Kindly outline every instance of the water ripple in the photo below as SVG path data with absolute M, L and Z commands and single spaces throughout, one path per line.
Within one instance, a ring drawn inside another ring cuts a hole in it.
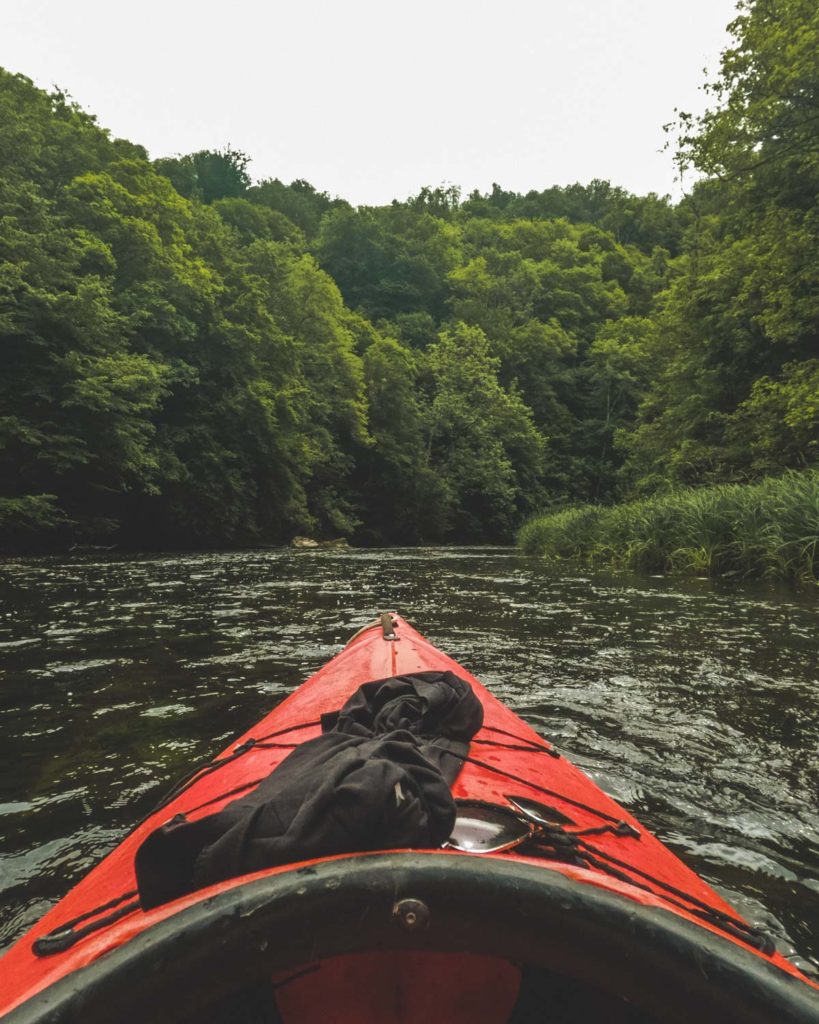
M 338 650 L 379 608 L 399 609 L 437 644 L 458 659 L 663 839 L 753 921 L 773 932 L 785 951 L 819 960 L 819 703 L 816 699 L 818 607 L 808 598 L 768 588 L 555 570 L 506 549 L 429 549 L 381 551 L 266 551 L 169 556 L 18 559 L 0 565 L 0 669 L 4 698 L 0 716 L 0 895 L 8 908 L 0 920 L 0 947 L 19 935 L 111 848 L 175 777 L 249 726 Z

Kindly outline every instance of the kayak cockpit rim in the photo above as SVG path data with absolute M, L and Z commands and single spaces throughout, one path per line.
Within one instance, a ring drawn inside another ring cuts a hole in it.
M 654 1021 L 677 1024 L 697 1019 L 698 1024 L 763 1024 L 767 1022 L 819 1024 L 819 999 L 810 988 L 748 950 L 672 913 L 532 865 L 502 857 L 402 852 L 338 857 L 259 877 L 200 899 L 28 999 L 4 1018 L 10 1024 L 57 1024 L 82 1019 L 84 1024 L 102 1024 L 111 1020 L 142 1022 L 162 1006 L 163 1022 L 195 1020 L 197 1011 L 280 971 L 294 971 L 341 955 L 389 950 L 418 950 L 486 954 L 568 976 L 641 1008 Z

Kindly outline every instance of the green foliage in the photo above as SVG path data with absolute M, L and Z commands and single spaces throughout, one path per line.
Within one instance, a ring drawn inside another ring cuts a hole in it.
M 774 195 L 780 203 L 814 209 L 816 196 L 805 191 L 805 185 L 819 173 L 819 146 L 816 129 L 816 110 L 819 69 L 816 58 L 816 46 L 819 33 L 819 11 L 811 0 L 739 0 L 737 19 L 729 26 L 735 41 L 722 55 L 720 76 L 706 87 L 717 103 L 698 119 L 682 113 L 679 159 L 683 166 L 692 165 L 710 176 L 739 183 L 740 189 L 749 189 L 758 195 Z
M 585 506 L 531 519 L 520 531 L 518 541 L 525 552 L 549 558 L 581 558 L 596 564 L 641 571 L 715 575 L 738 575 L 793 580 L 804 584 L 819 585 L 819 471 L 813 470 L 763 480 L 750 485 L 718 485 L 706 488 L 681 490 L 667 495 L 611 507 Z
M 228 146 L 225 150 L 219 151 L 204 150 L 184 156 L 158 159 L 153 163 L 156 170 L 169 179 L 179 194 L 189 199 L 196 198 L 207 204 L 219 199 L 242 196 L 248 190 L 251 180 L 247 170 L 251 159 L 247 155 Z
M 460 206 L 460 217 L 501 220 L 548 220 L 565 219 L 575 224 L 595 225 L 622 245 L 634 245 L 649 255 L 658 246 L 676 255 L 679 250 L 684 222 L 672 206 L 669 198 L 652 193 L 644 197 L 635 196 L 607 181 L 595 179 L 586 186 L 578 183 L 565 187 L 555 186 L 540 192 L 531 191 L 524 195 L 503 190 L 498 184 L 493 185 L 491 192 L 484 195 L 475 190 Z
M 322 222 L 316 245 L 319 262 L 337 283 L 347 304 L 374 320 L 391 319 L 402 314 L 427 312 L 439 323 L 446 310 L 447 275 L 457 264 L 458 233 L 452 226 L 423 210 L 419 211 L 399 204 L 383 208 L 339 209 L 329 214 Z
M 501 363 L 500 376 L 506 387 L 517 386 L 539 430 L 549 441 L 541 481 L 549 501 L 600 498 L 612 493 L 620 460 L 611 443 L 612 432 L 619 424 L 617 402 L 623 402 L 622 417 L 632 414 L 639 394 L 635 376 L 628 402 L 619 394 L 613 398 L 611 384 L 600 388 L 601 357 L 596 338 L 608 337 L 609 363 L 616 362 L 615 348 L 632 344 L 626 333 L 613 331 L 613 325 L 636 320 L 628 315 L 633 307 L 642 308 L 642 296 L 633 304 L 629 295 L 633 280 L 653 265 L 651 260 L 635 249 L 625 249 L 596 228 L 574 226 L 565 220 L 495 222 L 475 219 L 463 227 L 465 263 L 450 274 L 453 313 L 465 321 L 482 327 Z
M 10 544 L 24 546 L 34 538 L 48 531 L 58 531 L 65 523 L 65 517 L 57 506 L 57 496 L 50 494 L 39 494 L 13 498 L 0 498 L 0 530 Z
M 224 221 L 236 229 L 241 243 L 246 245 L 256 239 L 291 243 L 294 248 L 302 253 L 306 247 L 305 235 L 294 223 L 281 213 L 252 202 L 244 198 L 224 198 L 213 202 L 212 207 Z
M 786 466 L 806 465 L 815 459 L 819 437 L 809 393 L 816 378 L 810 359 L 816 356 L 819 327 L 819 147 L 819 76 L 819 9 L 807 0 L 758 0 L 740 3 L 738 16 L 731 27 L 736 41 L 723 55 L 720 77 L 708 87 L 717 105 L 698 120 L 682 114 L 679 161 L 713 177 L 697 188 L 686 206 L 693 218 L 668 292 L 659 298 L 655 338 L 656 358 L 664 367 L 650 384 L 633 430 L 621 434 L 622 449 L 628 456 L 628 480 L 645 492 L 665 485 L 739 479 Z
M 143 148 L 111 137 L 62 93 L 46 94 L 23 77 L 0 72 L 0 539 L 7 549 L 100 540 L 135 546 L 212 545 L 286 541 L 294 533 L 345 534 L 365 543 L 508 540 L 523 517 L 540 509 L 556 514 L 536 527 L 549 551 L 597 533 L 577 549 L 647 567 L 774 572 L 777 557 L 804 577 L 804 558 L 776 537 L 769 509 L 777 507 L 787 544 L 797 544 L 802 503 L 765 491 L 765 510 L 704 485 L 752 481 L 791 467 L 808 481 L 819 456 L 819 150 L 816 145 L 819 14 L 807 0 L 743 0 L 718 78 L 708 87 L 715 106 L 698 120 L 681 114 L 678 160 L 705 175 L 682 202 L 632 194 L 604 180 L 519 194 L 499 187 L 463 198 L 456 185 L 435 186 L 384 207 L 355 209 L 302 180 L 251 182 L 247 155 L 230 147 L 149 162 Z M 734 504 L 744 517 L 730 541 L 724 519 Z M 622 512 L 597 508 L 618 499 L 632 502 Z M 781 485 L 796 494 L 796 476 Z
M 14 159 L 7 158 L 0 187 L 0 335 L 4 367 L 0 380 L 0 494 L 4 509 L 3 535 L 7 546 L 34 541 L 113 538 L 139 544 L 209 544 L 285 538 L 295 528 L 348 532 L 356 525 L 348 484 L 351 446 L 367 441 L 362 373 L 354 349 L 356 337 L 336 287 L 304 251 L 303 235 L 283 215 L 235 197 L 246 188 L 246 159 L 232 151 L 180 160 L 196 173 L 196 193 L 213 206 L 186 199 L 136 148 L 116 144 L 61 96 L 48 97 L 19 76 L 0 77 L 0 136 L 15 140 Z
M 349 204 L 338 198 L 333 199 L 325 192 L 319 192 L 309 183 L 303 180 L 296 180 L 286 185 L 278 179 L 267 179 L 250 188 L 247 193 L 247 198 L 253 203 L 279 213 L 301 229 L 309 238 L 313 238 L 318 232 L 321 221 L 325 214 L 333 210 L 350 209 Z
M 698 120 L 682 114 L 678 159 L 709 176 L 680 207 L 685 216 L 681 255 L 667 267 L 667 283 L 642 321 L 622 319 L 601 330 L 591 347 L 594 380 L 617 399 L 611 439 L 625 457 L 620 486 L 627 494 L 672 491 L 668 496 L 608 509 L 574 510 L 533 521 L 520 536 L 530 550 L 581 554 L 636 568 L 748 573 L 816 579 L 816 465 L 819 450 L 819 364 L 816 359 L 819 324 L 819 162 L 816 52 L 819 48 L 819 12 L 804 0 L 745 0 L 731 29 L 736 41 L 723 55 L 720 77 L 708 87 L 717 104 Z M 714 487 L 675 492 L 677 486 L 754 478 L 789 467 L 805 471 L 749 487 Z
M 424 362 L 420 356 L 393 339 L 377 338 L 363 353 L 363 366 L 372 444 L 361 452 L 357 460 L 357 477 L 366 524 L 357 537 L 364 542 L 414 543 L 446 537 L 453 495 L 447 483 L 431 464 L 430 451 L 431 402 L 425 382 Z
M 761 377 L 753 383 L 750 397 L 740 404 L 728 423 L 726 438 L 738 464 L 745 463 L 754 475 L 773 472 L 784 467 L 802 468 L 819 463 L 819 359 L 785 364 L 779 378 Z
M 435 390 L 431 411 L 428 447 L 430 461 L 451 497 L 450 516 L 458 536 L 471 540 L 509 536 L 521 511 L 537 492 L 544 443 L 534 424 L 532 414 L 516 390 L 504 390 L 498 378 L 500 361 L 491 355 L 488 340 L 482 329 L 458 323 L 443 333 L 428 354 Z

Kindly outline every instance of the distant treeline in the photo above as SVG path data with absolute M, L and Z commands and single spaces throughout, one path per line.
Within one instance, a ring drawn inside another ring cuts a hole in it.
M 0 539 L 4 550 L 64 548 L 76 543 L 169 547 L 285 542 L 295 533 L 350 537 L 358 543 L 503 540 L 534 512 L 649 495 L 682 486 L 742 481 L 815 464 L 819 455 L 819 158 L 817 153 L 819 13 L 809 0 L 760 0 L 742 5 L 719 78 L 711 86 L 715 109 L 700 120 L 680 118 L 678 159 L 705 177 L 678 205 L 656 195 L 637 197 L 604 181 L 519 194 L 499 188 L 463 197 L 456 188 L 430 188 L 384 207 L 352 207 L 303 181 L 251 180 L 247 155 L 231 148 L 151 161 L 141 146 L 113 138 L 62 93 L 44 93 L 22 76 L 0 72 Z

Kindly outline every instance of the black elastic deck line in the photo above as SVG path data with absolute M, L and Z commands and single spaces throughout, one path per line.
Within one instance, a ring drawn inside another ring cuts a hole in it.
M 151 816 L 156 813 L 196 782 L 222 767 L 236 760 L 256 745 L 256 740 L 250 739 L 236 747 L 232 753 L 221 758 L 211 760 L 197 766 L 177 781 L 160 799 L 148 813 L 139 823 L 140 825 Z
M 490 764 L 467 755 L 463 760 L 540 792 L 558 799 L 586 811 L 603 820 L 617 824 L 619 819 L 605 812 L 552 789 L 543 786 Z
M 608 832 L 621 836 L 634 835 L 628 823 L 622 822 L 617 826 L 604 826 L 600 828 L 569 832 L 557 825 L 540 825 L 532 844 L 554 852 L 554 859 L 584 866 L 589 865 L 611 876 L 658 897 L 675 906 L 702 919 L 768 955 L 776 951 L 772 939 L 764 932 L 635 866 L 589 844 L 583 837 Z M 644 883 L 650 882 L 656 889 Z
M 55 932 L 73 928 L 78 924 L 105 911 L 110 910 L 125 900 L 134 898 L 138 896 L 138 890 L 131 890 L 91 910 L 85 912 L 66 922 L 57 929 L 54 929 Z
M 290 732 L 307 728 L 321 726 L 321 720 L 319 720 L 301 723 L 265 734 L 257 738 L 256 743 L 275 738 Z
M 140 907 L 137 889 L 123 894 L 68 921 L 32 942 L 32 951 L 38 956 L 45 956 L 64 951 L 86 936 L 113 923 Z M 298 724 L 266 734 L 258 739 L 251 738 L 239 744 L 229 755 L 208 761 L 197 766 L 176 782 L 154 807 L 129 830 L 129 835 L 199 780 L 239 758 L 252 749 L 292 749 L 299 745 L 269 742 L 273 738 L 298 730 L 319 725 L 319 721 Z M 260 784 L 266 775 L 234 788 L 183 812 L 189 814 Z M 98 918 L 84 927 L 77 930 L 77 925 L 91 918 Z M 116 910 L 112 910 L 129 898 L 134 901 Z
M 561 759 L 561 754 L 555 749 L 553 745 L 542 745 L 523 737 L 521 737 L 510 731 L 502 728 L 483 724 L 482 730 L 499 733 L 507 736 L 522 744 L 526 744 L 529 750 L 544 752 L 557 759 Z M 475 741 L 473 738 L 473 742 L 487 742 L 485 741 Z
M 634 866 L 622 861 L 610 854 L 590 846 L 581 840 L 579 845 L 591 850 L 595 855 L 602 858 L 643 878 L 669 893 L 688 902 L 706 912 L 709 918 L 719 918 L 723 925 L 730 925 L 756 937 L 760 937 L 771 946 L 770 953 L 774 950 L 769 936 L 738 918 L 710 905 L 696 897 L 665 882 Z
M 178 813 L 184 815 L 189 815 L 229 797 L 257 786 L 268 777 L 269 773 L 265 775 L 248 781 L 208 799 L 203 802 Z M 294 749 L 300 744 L 289 744 L 267 743 L 261 741 L 254 743 L 253 749 Z
M 294 731 L 320 725 L 320 720 L 309 722 L 301 723 L 274 731 L 257 738 L 251 737 L 236 746 L 231 753 L 221 758 L 211 759 L 205 761 L 196 766 L 174 783 L 170 789 L 162 796 L 157 804 L 137 824 L 136 828 L 151 816 L 156 813 L 201 778 L 236 760 L 250 750 L 262 745 L 267 741 Z M 289 746 L 298 746 L 293 744 Z
M 229 797 L 237 794 L 257 786 L 269 776 L 266 775 L 249 781 L 222 793 L 200 804 L 179 813 L 185 815 L 189 815 Z
M 740 920 L 729 917 L 717 909 L 702 903 L 695 897 L 675 889 L 629 865 L 627 869 L 647 878 L 653 884 L 662 889 L 667 889 L 670 893 L 679 892 L 681 899 L 662 892 L 657 892 L 648 885 L 613 867 L 607 862 L 609 858 L 602 851 L 596 850 L 595 854 L 587 853 L 581 855 L 588 864 L 604 872 L 652 895 L 657 896 L 674 906 L 697 917 L 769 956 L 775 952 L 775 944 L 769 935 Z
M 489 738 L 479 738 L 473 737 L 472 743 L 495 746 L 500 748 L 531 753 L 543 753 L 556 758 L 561 756 L 548 748 L 524 743 L 506 743 L 502 741 Z
M 32 943 L 32 950 L 35 955 L 42 957 L 65 951 L 70 948 L 83 938 L 115 922 L 141 908 L 139 898 L 134 900 L 78 929 L 74 927 L 75 923 L 93 916 L 103 908 L 97 908 L 82 915 L 71 923 L 60 926 Z M 104 906 L 114 905 L 120 903 L 129 896 L 134 894 L 129 893 L 117 898 Z

